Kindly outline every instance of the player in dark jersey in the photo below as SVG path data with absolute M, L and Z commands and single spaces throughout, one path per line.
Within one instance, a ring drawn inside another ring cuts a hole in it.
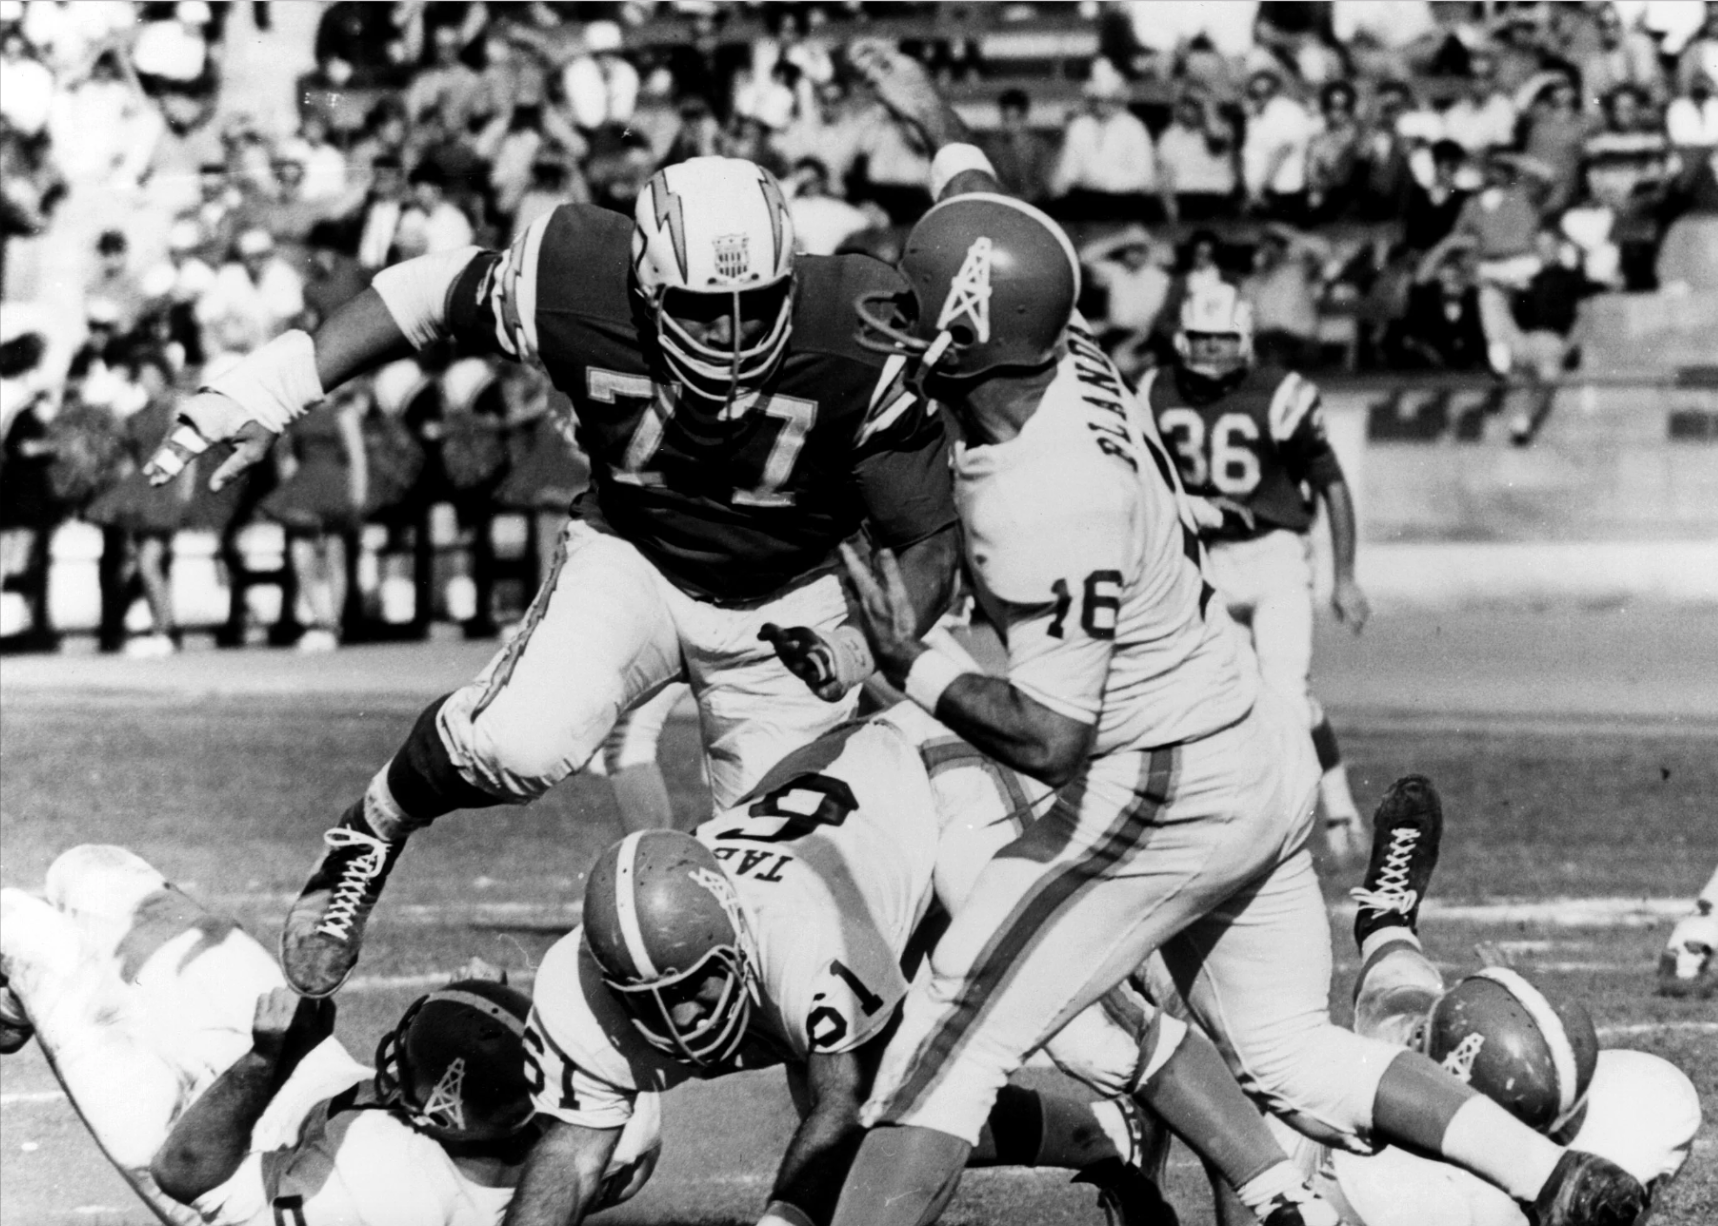
M 861 529 L 904 552 L 926 629 L 946 604 L 956 536 L 943 429 L 900 381 L 905 363 L 868 353 L 851 338 L 851 306 L 860 294 L 905 287 L 893 270 L 867 256 L 799 257 L 780 188 L 767 172 L 743 159 L 697 158 L 659 171 L 640 196 L 634 222 L 590 206 L 564 206 L 538 220 L 505 252 L 465 249 L 397 264 L 311 337 L 298 332 L 273 342 L 182 408 L 183 425 L 151 462 L 163 480 L 212 439 L 234 439 L 237 449 L 217 480 L 260 458 L 277 430 L 339 382 L 388 358 L 450 339 L 462 349 L 539 363 L 573 403 L 593 477 L 565 531 L 555 563 L 516 636 L 473 683 L 429 705 L 397 753 L 326 837 L 327 849 L 286 921 L 281 954 L 289 980 L 307 996 L 333 993 L 355 965 L 366 919 L 406 835 L 450 810 L 531 801 L 589 761 L 621 713 L 683 678 L 697 695 L 715 805 L 730 806 L 781 756 L 850 716 L 871 660 L 832 569 L 835 546 Z
M 1251 363 L 1251 310 L 1230 285 L 1218 283 L 1193 293 L 1184 304 L 1176 345 L 1182 361 L 1172 371 L 1148 373 L 1140 388 L 1177 460 L 1185 486 L 1201 518 L 1211 580 L 1237 620 L 1250 628 L 1263 679 L 1305 713 L 1322 773 L 1320 787 L 1327 847 L 1344 861 L 1362 857 L 1368 844 L 1331 726 L 1310 688 L 1313 618 L 1310 532 L 1321 500 L 1329 516 L 1336 575 L 1332 601 L 1336 616 L 1358 634 L 1370 613 L 1366 597 L 1353 576 L 1356 534 L 1352 497 L 1324 430 L 1318 388 L 1296 373 Z

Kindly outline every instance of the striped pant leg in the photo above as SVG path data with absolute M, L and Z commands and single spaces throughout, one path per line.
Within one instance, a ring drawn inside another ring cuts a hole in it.
M 1232 737 L 1222 733 L 1194 751 L 1190 778 L 1187 748 L 1112 755 L 1095 761 L 1060 795 L 1055 806 L 985 867 L 932 957 L 932 974 L 913 988 L 863 1115 L 865 1122 L 926 1126 L 973 1142 L 999 1087 L 1032 1051 L 1122 980 L 1152 949 L 1268 867 L 1277 852 L 1260 830 L 1261 816 L 1237 782 Z

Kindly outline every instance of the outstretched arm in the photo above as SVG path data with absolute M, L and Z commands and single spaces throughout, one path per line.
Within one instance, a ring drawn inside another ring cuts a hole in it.
M 836 1054 L 813 1052 L 807 1061 L 806 1078 L 810 1104 L 782 1159 L 761 1226 L 805 1226 L 831 1218 L 848 1167 L 863 1135 L 858 1116 L 869 1080 L 865 1066 L 865 1048 Z
M 973 145 L 966 125 L 939 92 L 921 63 L 880 40 L 859 40 L 849 50 L 851 62 L 882 103 L 895 117 L 921 131 L 933 154 L 932 193 L 940 199 L 969 192 L 1003 192 L 986 157 Z
M 168 1197 L 187 1205 L 229 1180 L 249 1153 L 254 1125 L 303 1058 L 334 1031 L 335 1002 L 301 997 L 287 987 L 281 987 L 259 996 L 253 1021 L 253 1047 L 214 1082 L 181 1117 L 151 1163 L 151 1174 Z
M 597 1204 L 604 1174 L 619 1141 L 621 1129 L 593 1129 L 557 1120 L 552 1121 L 529 1155 L 521 1180 L 501 1226 L 576 1226 Z
M 1345 480 L 1339 478 L 1321 488 L 1320 493 L 1328 513 L 1332 543 L 1334 578 L 1332 606 L 1337 618 L 1358 635 L 1371 614 L 1369 603 L 1355 576 L 1357 529 L 1352 494 Z

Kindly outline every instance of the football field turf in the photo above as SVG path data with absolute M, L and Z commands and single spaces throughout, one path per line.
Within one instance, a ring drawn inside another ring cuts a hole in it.
M 1443 860 L 1423 927 L 1429 952 L 1452 974 L 1475 968 L 1474 944 L 1492 941 L 1550 990 L 1586 1000 L 1605 1044 L 1651 1050 L 1676 1062 L 1700 1085 L 1706 1121 L 1689 1167 L 1654 1215 L 1655 1226 L 1704 1226 L 1718 1217 L 1718 1003 L 1654 998 L 1652 967 L 1669 925 L 1718 861 L 1718 760 L 1710 723 L 1704 732 L 1624 722 L 1608 727 L 1366 719 L 1338 714 L 1356 794 L 1367 808 L 1395 776 L 1425 771 L 1444 792 L 1448 825 Z M 3 883 L 36 887 L 53 855 L 79 841 L 123 842 L 207 904 L 232 913 L 269 947 L 326 827 L 403 736 L 422 699 L 386 685 L 365 694 L 188 695 L 181 691 L 7 685 L 4 700 Z M 406 1004 L 466 957 L 477 953 L 525 978 L 577 907 L 585 866 L 619 832 L 605 781 L 573 779 L 536 807 L 451 815 L 411 844 L 374 919 L 360 973 L 340 996 L 339 1035 L 363 1059 Z M 647 1223 L 746 1223 L 756 1219 L 792 1121 L 780 1074 L 768 1071 L 676 1092 L 667 1099 L 663 1161 L 643 1194 L 604 1221 Z M 151 1220 L 92 1145 L 34 1046 L 0 1065 L 0 1223 L 129 1224 Z M 945 1222 L 1098 1223 L 1091 1195 L 1058 1173 L 973 1172 Z M 663 756 L 683 825 L 701 811 L 694 724 L 672 722 Z M 1326 873 L 1339 966 L 1333 1001 L 1343 1019 L 1356 965 L 1341 898 L 1356 876 Z M 1209 1222 L 1208 1199 L 1185 1152 L 1176 1151 L 1169 1189 L 1190 1224 Z

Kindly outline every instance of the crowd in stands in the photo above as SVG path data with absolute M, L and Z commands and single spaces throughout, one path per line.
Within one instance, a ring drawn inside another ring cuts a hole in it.
M 1581 298 L 1600 291 L 1651 291 L 1672 278 L 1718 279 L 1718 256 L 1665 246 L 1684 214 L 1718 211 L 1718 5 L 1672 0 L 1626 3 L 1368 3 L 800 4 L 332 3 L 323 9 L 293 131 L 276 131 L 221 103 L 229 4 L 12 1 L 0 2 L 0 233 L 38 235 L 80 182 L 140 191 L 175 158 L 193 184 L 148 253 L 121 226 L 103 230 L 89 254 L 83 343 L 66 373 L 47 370 L 40 336 L 8 332 L 0 351 L 5 398 L 3 523 L 9 576 L 40 566 L 51 526 L 77 516 L 109 533 L 114 613 L 140 585 L 152 622 L 130 651 L 169 652 L 177 632 L 167 575 L 173 534 L 192 527 L 223 538 L 257 518 L 284 529 L 305 649 L 329 648 L 368 612 L 385 623 L 410 605 L 382 563 L 359 565 L 354 552 L 422 554 L 432 507 L 450 505 L 480 571 L 497 511 L 553 514 L 579 482 L 579 462 L 549 391 L 529 374 L 432 353 L 357 384 L 291 434 L 274 472 L 216 497 L 198 470 L 156 491 L 139 474 L 180 393 L 287 328 L 314 326 L 393 261 L 470 244 L 505 245 L 556 204 L 574 200 L 628 212 L 646 178 L 662 165 L 708 152 L 752 157 L 782 178 L 803 250 L 892 255 L 929 200 L 927 149 L 851 81 L 844 50 L 856 36 L 891 36 L 932 64 L 974 126 L 1004 185 L 1064 221 L 1088 270 L 1084 308 L 1130 376 L 1170 359 L 1180 301 L 1201 278 L 1232 279 L 1253 304 L 1260 358 L 1301 367 L 1450 370 L 1545 378 L 1579 361 L 1571 336 Z M 486 628 L 495 620 L 486 583 L 469 621 Z M 253 4 L 252 25 L 267 30 L 270 7 Z

